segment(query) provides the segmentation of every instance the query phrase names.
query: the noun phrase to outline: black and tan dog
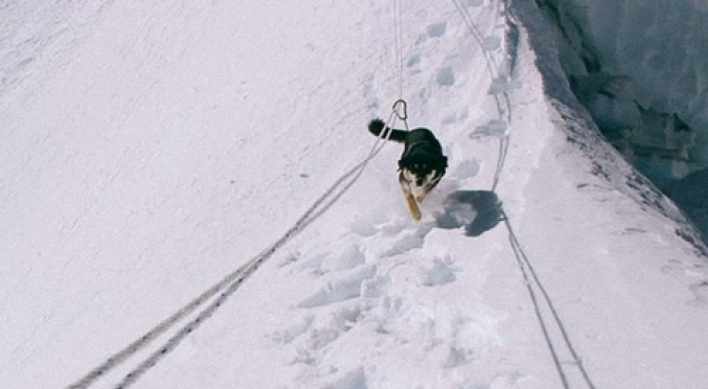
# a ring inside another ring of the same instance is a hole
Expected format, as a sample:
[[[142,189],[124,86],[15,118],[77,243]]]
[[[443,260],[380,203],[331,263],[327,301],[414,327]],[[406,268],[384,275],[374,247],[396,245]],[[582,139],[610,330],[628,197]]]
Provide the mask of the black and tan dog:
[[[373,134],[400,143],[404,143],[404,149],[401,157],[398,162],[399,180],[412,217],[417,221],[422,217],[418,205],[425,197],[438,183],[445,173],[447,166],[447,157],[443,155],[441,145],[430,130],[423,128],[417,128],[410,131],[395,129],[389,129],[381,119],[374,119],[369,124],[369,131]]]

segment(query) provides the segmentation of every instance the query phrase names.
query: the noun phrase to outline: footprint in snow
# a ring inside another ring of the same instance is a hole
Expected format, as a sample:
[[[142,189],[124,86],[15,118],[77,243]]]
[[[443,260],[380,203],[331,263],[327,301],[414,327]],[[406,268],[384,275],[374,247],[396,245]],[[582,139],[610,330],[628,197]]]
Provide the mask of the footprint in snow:
[[[419,65],[421,62],[421,55],[419,54],[414,54],[409,57],[407,62],[407,66],[410,68],[414,66]]]
[[[454,85],[456,80],[454,72],[451,67],[444,67],[438,71],[436,77],[436,81],[439,86],[443,87],[450,86]]]
[[[708,281],[703,281],[703,282],[691,285],[690,289],[694,296],[694,300],[690,302],[691,305],[698,306],[703,306],[708,305]]]
[[[423,247],[427,235],[434,228],[434,224],[430,223],[421,223],[412,227],[409,221],[405,220],[404,222],[396,222],[382,226],[377,238],[372,240],[367,243],[367,253],[377,258],[386,258],[404,254]]]
[[[481,169],[480,163],[477,160],[471,159],[469,160],[461,161],[458,165],[453,168],[450,174],[451,178],[458,180],[470,179],[476,177],[479,173]]]
[[[422,73],[422,59],[421,54],[417,53],[412,55],[407,59],[406,66],[409,68],[412,75],[416,75]]]
[[[327,314],[319,315],[312,313],[308,313],[302,316],[291,325],[281,330],[274,332],[268,336],[274,342],[280,345],[288,346],[293,353],[291,363],[307,365],[315,367],[322,362],[322,350],[339,339],[344,334],[353,328],[362,319],[362,309],[357,303],[346,306],[328,310]]]
[[[498,95],[506,93],[518,87],[518,84],[513,82],[507,75],[501,75],[494,79],[493,79],[491,84],[487,93],[489,95]]]
[[[361,265],[365,264],[366,261],[365,256],[359,245],[353,244],[349,244],[336,249],[332,254],[324,256],[321,265],[323,270],[330,271],[339,271],[352,269]]]
[[[457,275],[455,274],[461,270],[456,268],[455,269],[450,260],[444,261],[436,258],[430,267],[423,269],[422,280],[421,284],[428,287],[444,285],[451,283],[457,280]]]
[[[462,123],[469,118],[469,109],[466,107],[464,107],[458,111],[455,111],[446,116],[442,120],[442,124],[447,125],[458,123]]]
[[[482,46],[487,51],[496,51],[500,49],[501,49],[501,42],[502,42],[501,38],[495,35],[491,35],[484,38]]]
[[[360,297],[363,282],[374,277],[376,269],[370,266],[359,269],[348,276],[327,283],[318,290],[312,295],[297,305],[302,308],[311,308],[331,305],[348,300]]]
[[[432,38],[442,37],[445,33],[446,31],[447,23],[443,21],[444,22],[440,22],[429,25],[426,30],[428,36]]]
[[[274,341],[280,344],[289,344],[299,337],[304,334],[312,327],[315,317],[313,314],[308,314],[303,316],[287,328],[276,332],[270,335],[270,338]]]
[[[326,389],[368,389],[367,381],[367,377],[362,367],[348,373],[341,378],[337,380],[331,384],[324,387]]]
[[[507,137],[509,134],[509,128],[506,121],[501,120],[497,119],[493,119],[481,126],[480,126],[471,134],[468,136],[472,139],[497,138],[500,139]]]

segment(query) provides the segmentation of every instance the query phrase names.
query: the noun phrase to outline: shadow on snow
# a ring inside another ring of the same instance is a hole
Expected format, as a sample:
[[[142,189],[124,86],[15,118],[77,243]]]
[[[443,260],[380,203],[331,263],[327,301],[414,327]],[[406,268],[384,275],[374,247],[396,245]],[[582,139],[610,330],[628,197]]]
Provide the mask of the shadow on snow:
[[[464,227],[466,236],[476,237],[493,228],[502,220],[502,212],[501,203],[498,197],[494,192],[488,191],[468,191],[464,190],[454,192],[447,197],[443,204],[444,212],[436,217],[437,226],[446,229],[453,229]]]

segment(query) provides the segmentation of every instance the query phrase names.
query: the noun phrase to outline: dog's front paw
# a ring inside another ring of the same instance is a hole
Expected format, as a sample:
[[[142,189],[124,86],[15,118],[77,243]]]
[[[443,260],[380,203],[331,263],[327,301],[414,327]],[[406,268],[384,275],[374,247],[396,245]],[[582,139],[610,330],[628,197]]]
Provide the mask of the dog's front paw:
[[[420,210],[418,206],[418,203],[412,193],[408,192],[406,193],[405,194],[405,198],[410,212],[413,219],[417,221],[421,219],[422,215]]]

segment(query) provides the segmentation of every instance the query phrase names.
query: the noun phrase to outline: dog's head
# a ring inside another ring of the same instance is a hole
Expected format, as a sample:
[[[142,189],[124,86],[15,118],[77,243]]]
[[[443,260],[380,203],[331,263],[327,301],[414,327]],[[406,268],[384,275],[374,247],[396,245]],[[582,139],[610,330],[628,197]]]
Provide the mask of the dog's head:
[[[436,159],[411,157],[402,159],[398,162],[401,179],[419,196],[424,195],[434,188],[446,172],[447,164],[447,159],[444,155]]]

